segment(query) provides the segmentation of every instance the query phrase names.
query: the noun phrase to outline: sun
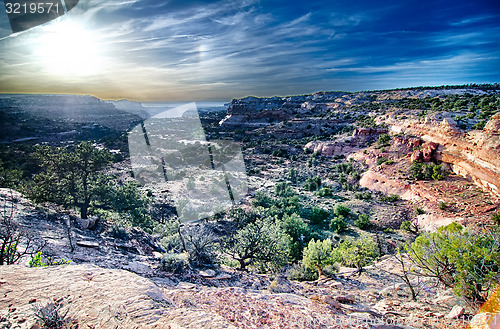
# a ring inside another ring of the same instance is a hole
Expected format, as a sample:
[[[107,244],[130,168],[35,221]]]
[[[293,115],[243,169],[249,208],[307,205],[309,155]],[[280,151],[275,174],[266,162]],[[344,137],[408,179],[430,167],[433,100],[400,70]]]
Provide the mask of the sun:
[[[51,74],[62,76],[75,77],[98,74],[104,63],[104,58],[102,55],[102,47],[99,46],[99,38],[95,33],[81,25],[70,20],[60,20],[52,23],[40,31],[41,35],[36,42],[34,46],[35,50],[34,52],[41,65],[43,70]]]

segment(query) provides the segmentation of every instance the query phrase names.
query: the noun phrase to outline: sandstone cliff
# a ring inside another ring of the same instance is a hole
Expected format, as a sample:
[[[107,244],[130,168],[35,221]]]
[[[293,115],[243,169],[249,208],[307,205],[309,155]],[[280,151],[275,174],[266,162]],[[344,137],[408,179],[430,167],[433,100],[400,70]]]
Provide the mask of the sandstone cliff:
[[[480,187],[498,197],[500,196],[500,113],[496,113],[489,121],[483,130],[473,130],[466,133],[457,128],[456,122],[446,118],[439,122],[423,119],[416,119],[414,118],[400,121],[391,116],[384,120],[390,126],[393,133],[398,133],[405,132],[420,137],[422,140],[438,144],[437,153],[437,160],[450,164],[455,173],[473,181]]]

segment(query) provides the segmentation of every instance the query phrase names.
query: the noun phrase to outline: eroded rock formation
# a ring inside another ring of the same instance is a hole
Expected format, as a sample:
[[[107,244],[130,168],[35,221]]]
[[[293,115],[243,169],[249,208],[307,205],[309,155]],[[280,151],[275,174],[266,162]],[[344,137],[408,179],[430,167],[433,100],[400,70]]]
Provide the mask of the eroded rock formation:
[[[483,130],[473,130],[466,133],[459,130],[453,120],[444,120],[439,123],[428,120],[419,119],[397,120],[391,117],[386,120],[393,132],[398,133],[403,131],[419,137],[425,142],[420,153],[412,155],[413,160],[420,159],[424,161],[431,160],[432,152],[436,152],[436,160],[449,163],[455,173],[473,181],[480,187],[500,198],[500,114],[496,113],[489,121]],[[435,145],[439,145],[434,151]]]

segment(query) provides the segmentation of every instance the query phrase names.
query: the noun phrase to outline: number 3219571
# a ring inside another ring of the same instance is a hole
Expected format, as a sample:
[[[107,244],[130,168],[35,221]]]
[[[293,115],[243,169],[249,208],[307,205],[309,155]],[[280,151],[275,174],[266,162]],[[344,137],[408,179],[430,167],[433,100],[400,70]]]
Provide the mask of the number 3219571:
[[[15,2],[11,3],[6,2],[5,5],[7,14],[42,14],[51,12],[55,13],[59,13],[60,8],[59,7],[59,3],[46,2],[28,3],[19,3]]]

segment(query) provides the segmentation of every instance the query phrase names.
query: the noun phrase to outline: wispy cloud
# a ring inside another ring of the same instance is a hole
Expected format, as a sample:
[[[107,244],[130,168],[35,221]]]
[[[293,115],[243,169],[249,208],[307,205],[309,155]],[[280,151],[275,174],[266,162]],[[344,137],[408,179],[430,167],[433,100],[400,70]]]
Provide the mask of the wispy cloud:
[[[67,75],[55,76],[43,66],[43,60],[32,55],[46,28],[41,27],[15,37],[0,41],[0,91],[56,91],[90,93],[104,97],[158,100],[226,99],[249,94],[264,95],[301,93],[332,89],[351,90],[397,87],[399,82],[435,84],[444,79],[451,81],[500,79],[498,64],[500,45],[497,36],[500,31],[497,15],[476,5],[456,5],[452,0],[444,0],[441,7],[414,4],[355,2],[344,0],[329,4],[323,1],[287,2],[280,0],[262,1],[182,1],[158,2],[150,0],[89,0],[78,5],[65,19],[77,22],[90,31],[106,65],[98,72],[90,72],[83,78]]]

